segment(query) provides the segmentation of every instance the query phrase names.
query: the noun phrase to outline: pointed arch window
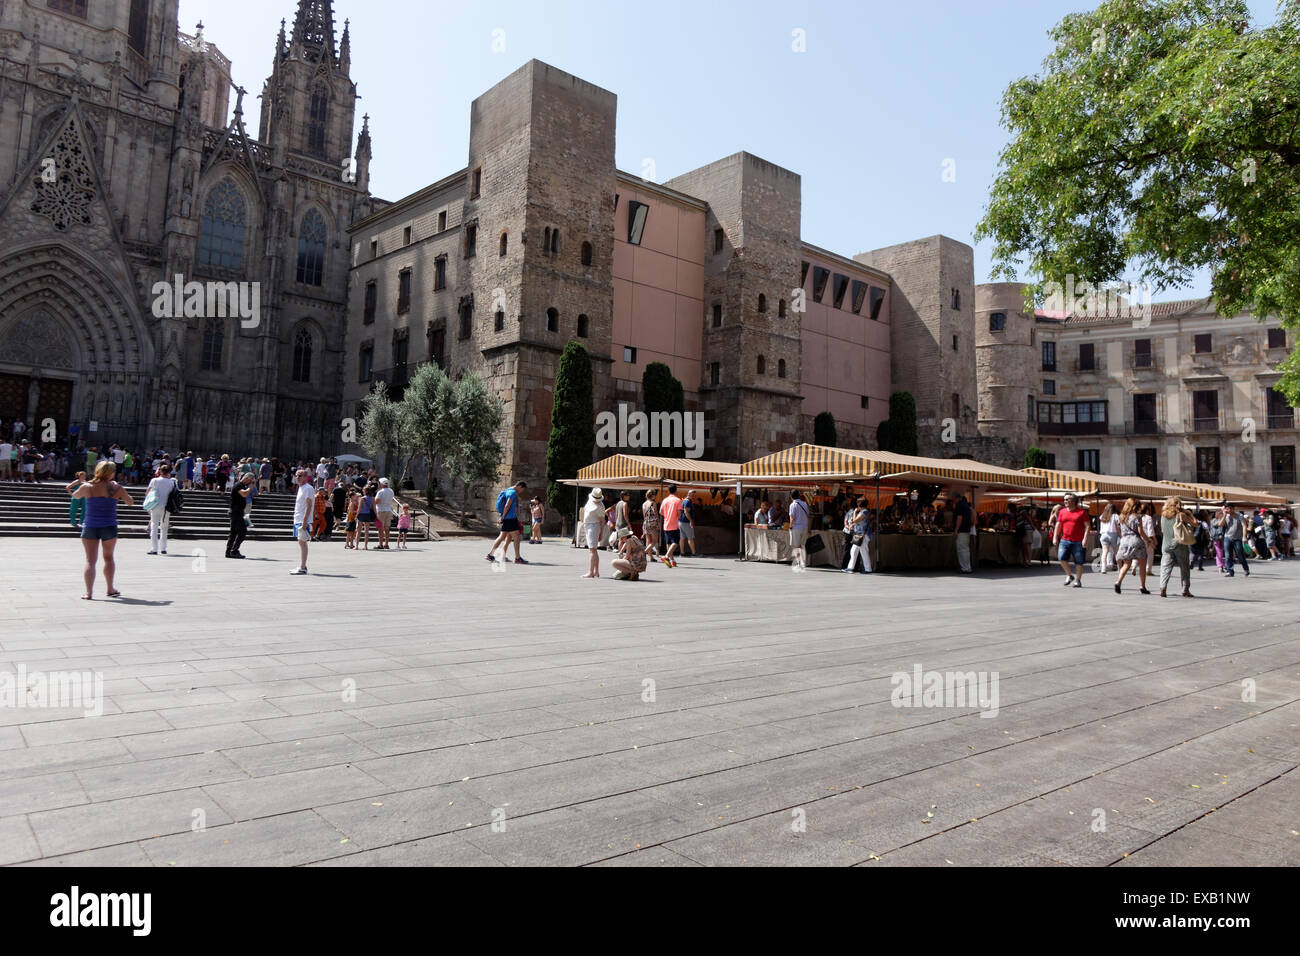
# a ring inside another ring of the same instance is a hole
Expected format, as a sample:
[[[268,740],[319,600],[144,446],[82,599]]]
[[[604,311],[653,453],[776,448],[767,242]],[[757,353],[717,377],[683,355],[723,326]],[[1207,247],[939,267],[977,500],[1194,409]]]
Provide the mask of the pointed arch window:
[[[242,269],[246,231],[247,207],[242,195],[232,179],[226,176],[209,193],[206,199],[200,225],[199,265],[231,270]]]
[[[292,375],[293,381],[306,383],[311,381],[311,371],[314,342],[311,331],[305,327],[301,327],[295,335],[293,357],[293,370]]]
[[[131,0],[128,27],[128,40],[130,48],[140,56],[147,56],[148,38],[149,0]]]
[[[304,216],[300,226],[299,233],[297,268],[297,282],[319,287],[322,283],[323,269],[327,231],[325,222],[318,210],[312,209]]]
[[[309,152],[320,157],[324,157],[327,122],[328,100],[328,91],[323,87],[317,87],[312,93],[307,131],[307,147]]]
[[[222,367],[222,355],[224,343],[224,329],[221,320],[215,317],[210,317],[204,322],[203,331],[201,361],[201,369],[205,371],[220,371]]]

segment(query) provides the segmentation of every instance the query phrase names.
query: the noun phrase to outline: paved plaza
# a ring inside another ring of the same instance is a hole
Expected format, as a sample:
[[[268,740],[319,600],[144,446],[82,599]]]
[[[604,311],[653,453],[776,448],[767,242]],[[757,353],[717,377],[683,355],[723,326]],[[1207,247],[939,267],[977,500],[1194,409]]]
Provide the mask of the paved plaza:
[[[0,581],[0,672],[90,672],[103,675],[103,716],[10,703],[0,713],[0,863],[47,865],[718,865],[1300,865],[1300,562],[1260,563],[1249,578],[1193,571],[1194,600],[1112,593],[1112,576],[1089,573],[1077,591],[1055,569],[985,570],[977,575],[848,575],[707,557],[653,568],[642,583],[580,580],[588,555],[555,541],[523,549],[534,564],[493,571],[479,539],[414,544],[410,552],[346,552],[339,543],[312,546],[309,577],[290,577],[295,544],[250,542],[247,561],[226,561],[209,541],[206,559],[175,540],[169,557],[146,557],[143,541],[121,542],[118,581],[124,600],[79,601],[81,550],[77,541],[7,539]],[[895,706],[895,673],[977,672],[994,696],[983,701],[916,698],[938,706]]]

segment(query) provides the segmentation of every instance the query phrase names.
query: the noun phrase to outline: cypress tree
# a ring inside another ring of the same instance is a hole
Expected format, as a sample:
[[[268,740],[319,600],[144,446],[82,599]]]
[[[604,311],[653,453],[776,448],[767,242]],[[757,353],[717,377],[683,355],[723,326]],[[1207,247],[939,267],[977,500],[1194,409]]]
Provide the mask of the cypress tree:
[[[551,428],[547,453],[547,505],[567,515],[572,503],[572,490],[556,482],[561,479],[574,478],[580,469],[592,463],[592,452],[595,442],[592,365],[589,353],[580,343],[570,341],[562,352],[556,376]]]

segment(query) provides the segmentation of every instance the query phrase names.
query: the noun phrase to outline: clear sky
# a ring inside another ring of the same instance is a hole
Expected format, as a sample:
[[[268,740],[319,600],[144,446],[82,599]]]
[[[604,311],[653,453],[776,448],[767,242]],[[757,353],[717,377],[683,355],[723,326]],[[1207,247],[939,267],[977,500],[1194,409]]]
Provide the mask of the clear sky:
[[[373,143],[371,192],[393,201],[463,167],[467,158],[470,101],[534,57],[614,92],[618,98],[617,161],[619,168],[659,182],[743,149],[802,175],[802,238],[844,255],[940,233],[968,243],[984,208],[1006,133],[1000,124],[1001,93],[1014,78],[1037,72],[1050,49],[1047,31],[1067,13],[1093,6],[1078,0],[847,0],[828,2],[680,0],[538,0],[458,4],[437,0],[335,0],[336,37],[351,19],[352,75],[361,96],[357,119],[369,112]],[[257,136],[258,94],[267,75],[281,18],[291,31],[298,0],[180,0],[181,29],[188,33],[202,19],[206,38],[232,59],[235,82],[247,88],[246,121],[251,135]],[[975,281],[989,279],[990,243],[975,247]],[[1271,22],[1275,0],[1250,0],[1256,22]],[[1205,295],[1208,276],[1192,287],[1156,296],[1159,300]]]

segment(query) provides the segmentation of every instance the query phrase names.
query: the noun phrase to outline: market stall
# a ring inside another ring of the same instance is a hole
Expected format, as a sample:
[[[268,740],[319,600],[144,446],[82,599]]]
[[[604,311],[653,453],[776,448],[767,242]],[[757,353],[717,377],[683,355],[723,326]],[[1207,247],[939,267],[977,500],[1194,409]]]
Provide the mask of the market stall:
[[[792,549],[790,545],[790,530],[751,525],[744,528],[745,560],[752,560],[788,563],[792,560]],[[829,530],[810,531],[806,541],[807,567],[825,566],[838,568],[843,560],[845,539],[841,532]]]

